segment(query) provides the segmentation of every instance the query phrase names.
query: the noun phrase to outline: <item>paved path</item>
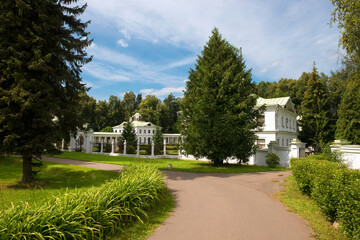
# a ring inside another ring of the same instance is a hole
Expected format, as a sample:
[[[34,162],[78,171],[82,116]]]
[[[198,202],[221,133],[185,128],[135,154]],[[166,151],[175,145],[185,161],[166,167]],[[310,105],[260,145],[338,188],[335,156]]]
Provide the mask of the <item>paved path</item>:
[[[115,171],[117,172],[121,170],[124,166],[120,165],[110,164],[103,163],[91,162],[76,160],[64,159],[60,158],[48,157],[43,156],[42,159],[44,161],[58,163],[74,165],[96,169],[108,171]]]
[[[296,240],[313,239],[311,231],[304,220],[297,215],[287,211],[284,205],[272,197],[273,193],[282,189],[279,185],[290,172],[271,172],[236,174],[227,174],[191,173],[171,171],[164,171],[167,178],[168,187],[175,197],[177,202],[177,206],[171,215],[155,232],[148,240],[232,240],[236,239],[249,240],[257,239]],[[51,158],[42,159],[48,161],[71,164],[107,170],[119,170],[122,166],[115,165]]]

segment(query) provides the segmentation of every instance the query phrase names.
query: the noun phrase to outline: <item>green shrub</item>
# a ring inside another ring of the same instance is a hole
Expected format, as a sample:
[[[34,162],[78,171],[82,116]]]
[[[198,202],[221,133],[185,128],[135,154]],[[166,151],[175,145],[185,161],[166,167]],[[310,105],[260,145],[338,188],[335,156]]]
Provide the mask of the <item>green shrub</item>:
[[[127,154],[136,154],[137,149],[133,146],[132,145],[128,145],[126,151]]]
[[[317,160],[312,157],[308,157],[304,159],[291,159],[292,172],[300,189],[305,193],[312,197],[329,220],[333,221],[337,219],[340,223],[339,229],[346,235],[353,239],[360,239],[360,171],[358,170],[347,169],[344,164],[337,162],[331,162],[327,160]]]
[[[112,144],[108,143],[104,143],[103,147],[103,151],[106,152],[111,152],[112,148]]]
[[[268,153],[266,156],[266,163],[268,167],[273,168],[277,166],[279,164],[280,160],[277,154],[275,153]]]
[[[339,192],[337,192],[338,198],[340,199],[338,209],[338,216],[340,224],[339,228],[344,234],[353,239],[360,239],[360,171],[347,169],[346,171],[342,171],[338,174],[336,179],[336,183],[339,187]]]
[[[305,158],[292,158],[290,161],[292,169],[292,172],[294,176],[301,191],[306,194],[310,196],[311,194],[314,183],[314,180],[316,175],[317,165],[320,161],[315,161],[311,159]]]
[[[336,220],[337,216],[337,209],[339,205],[340,198],[337,193],[341,191],[341,185],[335,183],[339,172],[344,171],[346,167],[345,165],[334,162],[324,161],[319,161],[317,165],[316,165],[314,182],[311,196],[315,201],[319,207],[326,216],[328,220],[332,222]]]
[[[65,194],[61,197],[51,200],[46,204],[39,207],[29,207],[26,203],[13,207],[6,211],[0,213],[0,239],[103,239],[118,229],[124,229],[127,223],[138,220],[141,221],[147,216],[146,211],[157,203],[161,197],[166,191],[166,186],[161,173],[153,167],[146,165],[141,165],[137,164],[126,167],[120,174],[119,178],[108,182],[99,187],[95,187],[85,192],[78,191]]]

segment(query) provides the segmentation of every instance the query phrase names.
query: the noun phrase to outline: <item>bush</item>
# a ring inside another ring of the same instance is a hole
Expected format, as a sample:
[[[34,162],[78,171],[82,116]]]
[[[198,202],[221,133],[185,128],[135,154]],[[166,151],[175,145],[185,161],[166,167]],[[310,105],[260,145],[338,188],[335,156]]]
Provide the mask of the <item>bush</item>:
[[[266,163],[268,167],[273,168],[277,166],[279,164],[280,160],[277,154],[275,153],[268,153],[266,156]]]
[[[127,154],[136,154],[137,150],[134,146],[130,145],[128,145],[126,151]]]
[[[156,204],[157,204],[162,195],[167,191],[162,174],[156,169],[148,165],[141,165],[140,164],[127,166],[120,174],[119,178],[108,182],[99,187],[95,187],[85,192],[77,191],[68,193],[58,198],[56,198],[39,207],[34,206],[30,207],[26,203],[15,206],[6,211],[0,213],[0,239],[102,239],[111,234],[117,229],[124,229],[127,223],[138,220],[141,221],[147,216],[146,211]]]
[[[347,169],[344,164],[337,162],[332,162],[325,160],[316,160],[313,158],[309,157],[304,159],[291,159],[291,163],[293,174],[301,190],[312,197],[329,220],[332,221],[338,220],[340,224],[339,228],[344,234],[353,239],[360,239],[360,171],[358,170]]]
[[[319,207],[326,216],[329,221],[334,222],[337,217],[337,210],[339,203],[340,197],[336,194],[342,189],[339,189],[340,185],[335,183],[337,177],[340,171],[344,171],[345,167],[344,165],[333,162],[323,161],[319,161],[315,174],[314,182],[311,196],[315,201]]]
[[[336,179],[336,183],[339,187],[339,191],[337,193],[339,200],[338,212],[338,216],[340,224],[339,228],[344,234],[353,239],[360,239],[360,171],[347,169],[346,171],[342,171],[338,174]]]

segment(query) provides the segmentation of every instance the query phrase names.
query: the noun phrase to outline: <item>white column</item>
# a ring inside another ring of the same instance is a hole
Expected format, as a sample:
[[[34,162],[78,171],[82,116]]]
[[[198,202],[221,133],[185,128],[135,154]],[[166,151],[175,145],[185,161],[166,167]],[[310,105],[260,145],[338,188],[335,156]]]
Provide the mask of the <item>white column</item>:
[[[63,138],[62,140],[62,146],[61,150],[64,151],[65,140]]]
[[[138,138],[137,145],[137,156],[141,155],[140,154],[140,141]]]
[[[155,145],[153,141],[151,143],[152,147],[151,145],[151,156],[154,157],[155,156],[154,153],[154,145]]]
[[[76,140],[74,136],[72,135],[74,134],[70,134],[70,142],[69,151],[71,152],[75,152],[76,150]]]
[[[103,153],[104,140],[102,138],[101,140],[101,144],[100,153]]]
[[[111,143],[112,145],[111,153],[115,153],[114,152],[115,141],[113,139]]]
[[[93,151],[93,145],[94,141],[90,141],[90,148],[89,153],[92,153]]]
[[[127,151],[126,147],[127,149],[127,143],[125,139],[124,144],[124,155],[126,155],[126,149]]]
[[[163,155],[166,155],[166,140],[164,140],[163,146],[164,144],[163,149]]]
[[[300,158],[305,157],[305,143],[303,143],[298,139],[293,139],[291,142],[291,157],[296,158]]]

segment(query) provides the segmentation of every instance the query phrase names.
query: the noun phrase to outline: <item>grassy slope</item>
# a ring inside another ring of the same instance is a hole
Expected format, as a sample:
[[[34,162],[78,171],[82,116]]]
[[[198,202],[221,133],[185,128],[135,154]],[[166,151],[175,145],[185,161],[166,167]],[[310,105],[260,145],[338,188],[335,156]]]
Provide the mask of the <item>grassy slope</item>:
[[[333,227],[330,222],[327,221],[325,216],[321,212],[319,208],[314,201],[307,196],[302,194],[297,185],[295,180],[293,176],[286,179],[285,188],[283,191],[277,194],[278,199],[288,206],[290,211],[294,212],[300,215],[303,219],[307,220],[310,227],[314,233],[316,239],[325,240],[346,240],[347,238]]]
[[[37,181],[30,185],[19,184],[22,174],[22,159],[14,157],[0,157],[0,210],[9,208],[13,204],[20,204],[23,202],[28,202],[30,206],[41,205],[42,202],[54,196],[59,196],[74,189],[86,190],[92,186],[99,186],[109,179],[115,178],[119,175],[114,172],[96,170],[82,167],[45,162],[37,176]],[[164,220],[168,217],[175,206],[175,201],[169,192],[162,200],[161,204],[148,212],[148,219],[143,223],[137,222],[127,227],[126,231],[116,233],[112,240],[133,239],[145,239],[149,237]]]
[[[55,155],[54,157],[86,161],[107,163],[123,165],[128,165],[131,163],[143,163],[154,164],[158,169],[163,170],[167,170],[168,164],[172,164],[172,170],[177,171],[192,172],[225,173],[236,173],[255,172],[280,170],[284,170],[289,169],[284,167],[271,168],[260,166],[243,165],[231,164],[226,164],[222,166],[215,166],[208,162],[193,161],[189,160],[167,159],[155,159],[145,158],[125,157],[104,155],[94,154],[88,154],[76,152],[64,152],[59,155]]]

